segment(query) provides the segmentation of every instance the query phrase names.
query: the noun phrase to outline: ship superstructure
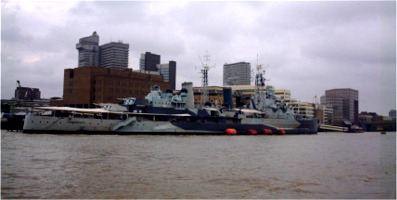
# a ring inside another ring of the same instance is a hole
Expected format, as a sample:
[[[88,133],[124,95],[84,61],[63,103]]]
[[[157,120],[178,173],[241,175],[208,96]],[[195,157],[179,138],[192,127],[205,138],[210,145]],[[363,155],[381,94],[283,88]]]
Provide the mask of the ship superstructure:
[[[269,120],[267,123],[279,127],[284,127],[288,125],[285,124],[289,124],[288,126],[293,126],[296,128],[307,129],[307,133],[317,133],[318,128],[319,124],[319,120],[316,118],[309,119],[303,118],[298,114],[295,113],[292,107],[288,106],[284,99],[280,99],[276,97],[274,89],[271,85],[266,87],[265,81],[267,80],[264,76],[266,71],[262,69],[261,65],[257,64],[257,71],[255,79],[255,93],[251,98],[251,102],[250,107],[259,111],[264,112]]]

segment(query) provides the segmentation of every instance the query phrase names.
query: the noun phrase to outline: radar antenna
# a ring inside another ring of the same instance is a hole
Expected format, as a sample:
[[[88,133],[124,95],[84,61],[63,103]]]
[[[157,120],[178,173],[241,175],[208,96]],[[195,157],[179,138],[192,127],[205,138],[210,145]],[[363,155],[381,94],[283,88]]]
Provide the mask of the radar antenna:
[[[266,71],[262,69],[262,65],[260,65],[258,59],[258,54],[257,56],[256,70],[255,83],[255,91],[258,95],[261,91],[263,91],[265,87],[265,81],[268,81],[268,79],[266,79],[265,80],[264,75]]]

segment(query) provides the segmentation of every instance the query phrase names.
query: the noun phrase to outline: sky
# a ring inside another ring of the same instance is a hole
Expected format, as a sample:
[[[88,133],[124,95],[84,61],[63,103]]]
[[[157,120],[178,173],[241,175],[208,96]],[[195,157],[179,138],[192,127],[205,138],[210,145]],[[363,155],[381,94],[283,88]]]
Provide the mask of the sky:
[[[223,82],[223,64],[243,61],[251,63],[251,68],[255,71],[257,63],[261,64],[266,71],[267,84],[279,88],[290,89],[292,97],[299,101],[312,102],[324,95],[325,90],[339,88],[351,88],[359,91],[359,111],[369,111],[388,116],[389,109],[396,109],[396,2],[362,1],[248,1],[153,1],[1,1],[1,99],[13,98],[18,79],[22,86],[40,88],[42,98],[61,97],[63,92],[63,78],[64,68],[77,68],[78,53],[75,47],[81,37],[90,36],[95,30],[100,37],[100,45],[111,42],[120,41],[129,44],[129,69],[138,70],[140,53],[149,52],[161,55],[161,64],[173,60],[177,62],[177,90],[182,82],[191,81],[196,86],[201,86],[201,76],[200,71],[203,57],[207,54],[211,57],[208,84],[212,86],[221,86]]]

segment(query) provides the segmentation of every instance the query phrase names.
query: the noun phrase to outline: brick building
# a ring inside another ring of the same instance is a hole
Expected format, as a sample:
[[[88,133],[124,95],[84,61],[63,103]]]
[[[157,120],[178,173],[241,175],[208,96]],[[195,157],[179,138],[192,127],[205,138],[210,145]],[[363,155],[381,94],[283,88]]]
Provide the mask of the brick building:
[[[49,105],[56,106],[67,106],[85,108],[92,108],[94,103],[117,103],[119,102],[118,98],[130,97],[143,98],[150,92],[150,87],[153,85],[158,85],[162,88],[171,88],[170,83],[164,82],[163,77],[157,72],[142,72],[132,71],[132,69],[117,69],[97,67],[81,67],[77,68],[64,70],[64,78],[63,99],[51,101]]]

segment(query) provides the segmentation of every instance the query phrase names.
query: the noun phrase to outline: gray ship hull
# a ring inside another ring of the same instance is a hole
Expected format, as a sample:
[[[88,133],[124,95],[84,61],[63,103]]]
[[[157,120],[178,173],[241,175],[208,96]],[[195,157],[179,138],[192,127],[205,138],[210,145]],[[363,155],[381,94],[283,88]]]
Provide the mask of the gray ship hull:
[[[279,134],[281,128],[284,133],[306,134],[310,133],[308,128],[292,127],[286,127],[282,128],[263,123],[263,120],[259,119],[251,119],[242,122],[238,120],[234,119],[235,121],[227,119],[220,118],[197,119],[189,118],[194,121],[167,121],[137,120],[132,121],[124,126],[118,128],[115,132],[122,134],[180,134],[213,135],[224,135],[227,128],[236,130],[237,135],[245,135],[252,134],[252,130],[258,134],[264,134],[264,129],[271,130],[273,134]]]
[[[208,117],[194,117],[187,115],[172,115],[142,114],[136,114],[130,113],[131,116],[125,119],[100,119],[75,117],[71,118],[67,117],[43,116],[27,115],[25,121],[23,131],[27,133],[51,133],[62,134],[66,133],[97,134],[181,134],[208,135],[224,135],[227,129],[234,129],[238,135],[245,135],[254,133],[263,134],[265,129],[271,130],[273,134],[279,134],[281,129],[287,134],[308,134],[317,133],[317,124],[315,120],[300,120],[300,122],[293,120],[278,119],[248,118]]]
[[[297,121],[301,124],[300,125],[298,128],[307,129],[307,133],[305,134],[316,134],[318,133],[319,125],[319,119],[315,118],[311,118],[313,119],[301,119]],[[297,133],[293,133],[291,134],[295,134]]]

